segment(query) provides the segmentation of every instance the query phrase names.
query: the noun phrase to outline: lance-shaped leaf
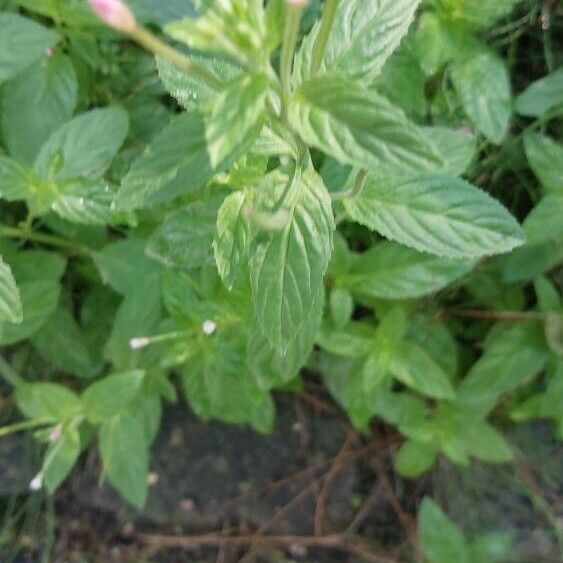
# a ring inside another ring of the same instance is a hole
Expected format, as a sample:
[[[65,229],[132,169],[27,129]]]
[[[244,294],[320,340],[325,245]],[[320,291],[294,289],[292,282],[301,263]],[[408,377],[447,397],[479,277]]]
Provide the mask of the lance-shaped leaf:
[[[353,219],[391,239],[421,251],[452,258],[477,258],[482,256],[507,252],[524,243],[525,239],[523,231],[511,214],[499,203],[483,191],[460,179],[441,176],[431,176],[393,179],[382,175],[370,175],[364,189],[358,197],[344,201],[346,209]]]
[[[398,46],[412,22],[420,0],[379,0],[375,1],[355,0],[343,0],[338,7],[335,19],[326,47],[321,66],[320,72],[337,73],[353,79],[360,79],[367,83],[371,83],[380,72],[388,58]],[[302,58],[302,62],[298,62],[304,79],[310,76],[311,51],[319,32],[320,24],[317,24],[306,41],[298,58]]]
[[[402,111],[383,97],[357,83],[342,78],[329,77],[310,80],[302,85],[296,92],[290,106],[290,122],[306,143],[323,151],[344,163],[376,168],[386,166],[401,170],[428,171],[439,169],[443,164],[432,143],[420,128],[408,120]]]
[[[253,303],[258,324],[273,347],[281,351],[287,349],[288,343],[303,328],[323,289],[322,282],[331,256],[334,224],[330,197],[321,179],[312,170],[302,171],[298,169],[292,179],[284,205],[288,214],[287,224],[280,230],[272,233],[265,233],[258,239],[251,265],[251,280]],[[264,193],[274,206],[279,201],[286,186],[280,174],[279,181],[267,186],[269,193]]]
[[[220,94],[215,103],[206,128],[206,137],[212,165],[216,167],[231,154],[234,148],[241,145],[247,146],[259,135],[262,125],[260,118],[264,109],[268,82],[266,76],[259,74],[252,75],[246,74],[234,81]]]

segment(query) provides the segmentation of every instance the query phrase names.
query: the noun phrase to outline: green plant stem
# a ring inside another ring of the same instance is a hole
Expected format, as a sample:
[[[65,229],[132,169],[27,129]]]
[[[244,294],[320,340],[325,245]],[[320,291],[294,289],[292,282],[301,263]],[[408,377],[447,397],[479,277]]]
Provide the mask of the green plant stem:
[[[145,28],[141,26],[137,26],[134,31],[130,34],[132,38],[149,51],[166,59],[183,71],[202,81],[213,90],[220,90],[224,84],[216,76],[203,66],[181,53],[164,42]]]
[[[9,362],[8,362],[0,355],[0,375],[6,382],[15,387],[20,385],[25,382],[23,379],[12,366]]]
[[[361,169],[356,176],[355,182],[353,187],[339,192],[335,192],[331,194],[331,199],[334,201],[339,201],[355,197],[361,194],[363,190],[367,176],[368,172],[366,169]]]
[[[15,238],[24,239],[69,249],[80,254],[90,255],[92,254],[92,250],[84,246],[76,244],[61,238],[47,234],[34,232],[14,227],[0,226],[0,237]]]
[[[10,434],[22,431],[38,428],[49,424],[49,422],[45,420],[29,420],[5,426],[0,428],[0,438],[4,437]]]
[[[334,21],[339,0],[327,0],[324,9],[322,16],[319,30],[313,49],[311,64],[311,75],[315,75],[319,71],[324,55],[326,47]]]
[[[282,88],[282,116],[287,120],[287,114],[288,104],[291,92],[291,75],[295,50],[298,38],[303,7],[301,6],[295,6],[287,5],[286,17],[280,65],[280,73]]]

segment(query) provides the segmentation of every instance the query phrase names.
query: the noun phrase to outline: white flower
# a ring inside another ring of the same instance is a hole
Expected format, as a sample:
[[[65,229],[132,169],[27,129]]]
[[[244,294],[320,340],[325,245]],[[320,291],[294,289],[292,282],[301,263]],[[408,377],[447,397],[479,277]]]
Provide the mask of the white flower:
[[[217,327],[215,322],[212,320],[207,320],[203,322],[202,326],[202,330],[205,335],[209,336],[213,334],[216,330]]]
[[[147,337],[135,337],[137,338],[132,338],[129,342],[131,349],[135,350],[143,348],[149,345],[151,340]]]

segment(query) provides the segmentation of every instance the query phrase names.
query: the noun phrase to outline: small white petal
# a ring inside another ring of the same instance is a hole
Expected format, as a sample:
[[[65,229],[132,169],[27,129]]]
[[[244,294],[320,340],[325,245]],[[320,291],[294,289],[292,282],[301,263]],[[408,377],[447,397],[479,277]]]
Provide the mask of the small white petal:
[[[202,325],[202,330],[204,334],[209,336],[213,334],[216,330],[217,327],[215,322],[211,320],[206,320]]]
[[[135,337],[137,338],[132,338],[129,343],[131,348],[135,350],[138,349],[144,348],[150,344],[150,339],[147,337]]]

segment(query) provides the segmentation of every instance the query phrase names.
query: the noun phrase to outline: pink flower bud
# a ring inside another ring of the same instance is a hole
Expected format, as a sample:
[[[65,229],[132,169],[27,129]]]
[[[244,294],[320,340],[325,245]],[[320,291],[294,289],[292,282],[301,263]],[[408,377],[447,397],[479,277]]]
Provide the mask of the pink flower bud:
[[[109,26],[121,31],[128,33],[133,31],[136,26],[135,16],[129,7],[121,0],[89,0],[89,4],[92,9],[101,20]]]

